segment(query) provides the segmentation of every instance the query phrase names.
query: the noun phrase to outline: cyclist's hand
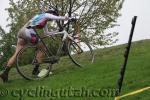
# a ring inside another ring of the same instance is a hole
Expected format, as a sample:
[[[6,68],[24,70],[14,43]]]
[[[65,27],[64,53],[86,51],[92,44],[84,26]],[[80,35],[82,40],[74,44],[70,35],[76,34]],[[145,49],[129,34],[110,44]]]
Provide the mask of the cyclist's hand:
[[[70,17],[70,21],[74,22],[78,20],[77,19],[72,17],[71,19]]]

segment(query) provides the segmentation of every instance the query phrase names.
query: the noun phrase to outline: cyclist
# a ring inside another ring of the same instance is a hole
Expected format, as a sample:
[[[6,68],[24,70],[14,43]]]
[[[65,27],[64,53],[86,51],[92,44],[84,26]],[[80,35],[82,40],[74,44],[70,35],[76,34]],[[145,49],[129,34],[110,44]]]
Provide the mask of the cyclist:
[[[18,53],[26,44],[31,43],[35,43],[33,44],[37,43],[38,40],[36,36],[36,32],[32,29],[29,29],[28,26],[34,26],[39,29],[43,29],[45,34],[52,35],[54,35],[54,33],[48,31],[47,23],[48,21],[57,20],[62,20],[66,21],[70,19],[69,17],[61,16],[58,15],[57,10],[53,8],[48,8],[50,9],[45,12],[46,13],[39,14],[35,16],[22,27],[18,33],[18,40],[15,53],[13,55],[8,61],[6,65],[4,66],[2,72],[1,70],[0,76],[3,81],[3,82],[7,82],[8,80],[8,75],[11,68],[15,61],[16,57]],[[39,72],[38,67],[40,66],[36,65],[33,70],[32,73],[32,74],[37,75]],[[40,59],[43,55],[43,53],[42,52],[38,52],[37,56],[37,60],[40,61]],[[44,46],[39,44],[38,48],[43,48]]]

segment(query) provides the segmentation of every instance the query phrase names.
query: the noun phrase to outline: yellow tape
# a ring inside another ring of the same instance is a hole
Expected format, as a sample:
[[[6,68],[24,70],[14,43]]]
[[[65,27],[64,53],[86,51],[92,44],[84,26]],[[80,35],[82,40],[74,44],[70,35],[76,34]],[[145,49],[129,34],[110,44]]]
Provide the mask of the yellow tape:
[[[148,87],[134,91],[127,94],[121,96],[115,97],[115,100],[118,100],[125,97],[137,94],[149,89],[150,89],[150,86]]]

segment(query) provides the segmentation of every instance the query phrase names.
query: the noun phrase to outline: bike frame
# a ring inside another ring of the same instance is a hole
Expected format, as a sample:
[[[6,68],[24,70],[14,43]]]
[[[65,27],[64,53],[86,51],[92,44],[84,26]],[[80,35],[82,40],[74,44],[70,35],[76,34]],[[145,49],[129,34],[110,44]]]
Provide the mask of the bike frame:
[[[64,30],[60,32],[58,31],[54,31],[54,35],[62,35],[63,36],[62,39],[62,43],[58,49],[57,54],[56,52],[57,57],[58,55],[61,51],[65,42],[67,38],[72,41],[75,42],[72,36],[65,30]],[[37,32],[35,28],[32,29],[36,32],[37,37],[39,38],[41,43],[43,44],[45,48],[48,53],[48,55],[52,55],[53,57],[53,55],[48,48],[43,40],[43,38],[50,37],[50,35],[47,35],[41,38],[39,34]],[[79,45],[77,46],[81,49]],[[51,37],[53,38],[52,35]]]

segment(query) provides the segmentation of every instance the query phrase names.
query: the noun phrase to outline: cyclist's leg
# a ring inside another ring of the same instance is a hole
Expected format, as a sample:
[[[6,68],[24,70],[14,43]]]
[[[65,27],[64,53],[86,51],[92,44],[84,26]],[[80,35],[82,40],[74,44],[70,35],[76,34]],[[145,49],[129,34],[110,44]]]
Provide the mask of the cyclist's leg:
[[[10,69],[14,63],[16,59],[16,57],[19,51],[27,44],[29,39],[26,35],[26,32],[24,26],[18,33],[18,39],[16,49],[14,54],[13,55],[8,61],[6,67],[7,65]]]
[[[12,57],[8,60],[7,67],[12,67],[12,66],[14,63],[16,59],[16,57],[19,51],[25,46],[25,42],[24,39],[20,38],[18,38],[18,40],[15,52]]]
[[[3,82],[7,82],[8,80],[8,76],[9,72],[12,67],[12,66],[14,63],[16,59],[16,57],[19,51],[24,47],[25,43],[24,39],[18,38],[18,40],[15,53],[13,55],[8,61],[6,65],[5,67],[4,65],[4,69],[3,69],[1,74],[0,75],[1,79],[2,77]]]
[[[52,59],[49,58],[46,58],[44,59],[45,56],[44,52],[41,51],[41,50],[39,50],[36,57],[37,60],[38,60],[38,62],[42,62],[42,59],[46,60],[45,59],[47,59],[47,60],[51,60],[50,62],[51,64],[57,62],[58,61],[58,58],[57,59],[55,57],[52,57]],[[39,68],[39,65],[36,65],[36,67],[34,68],[33,72],[35,72],[38,71],[39,76],[41,74],[41,75],[45,75],[47,73],[47,71],[49,71],[49,68],[50,66],[47,66],[47,68],[46,69],[42,69],[41,71],[36,70]],[[46,47],[42,43],[39,43],[38,47],[39,49],[46,50]],[[49,74],[52,74],[52,71],[49,72]],[[37,75],[37,73],[35,75]],[[52,60],[53,59],[53,60]],[[57,60],[57,61],[56,60]],[[34,74],[34,73],[33,74]]]
[[[2,78],[3,82],[7,82],[8,80],[8,75],[10,70],[16,59],[16,57],[18,53],[26,44],[27,43],[26,38],[24,34],[25,33],[23,29],[20,29],[22,30],[18,32],[18,39],[16,48],[15,52],[12,57],[8,60],[7,64],[4,66],[2,71],[1,72],[0,77]]]
[[[41,62],[44,56],[44,53],[40,50],[38,50],[36,57],[36,59],[38,62],[39,63]],[[38,75],[40,71],[39,70],[39,64],[37,64],[34,66],[34,68],[32,72],[33,75]],[[44,49],[45,49],[44,45],[41,43],[39,43],[38,46],[38,48],[43,50]]]
[[[36,56],[36,60],[37,58],[38,62],[42,62],[41,61],[44,56],[44,53],[40,50],[39,50]],[[38,46],[39,49],[45,50],[45,46],[41,43],[39,43]]]

